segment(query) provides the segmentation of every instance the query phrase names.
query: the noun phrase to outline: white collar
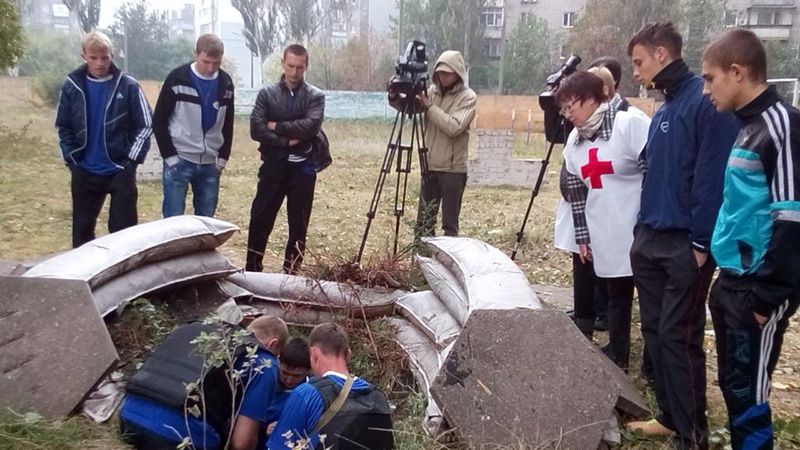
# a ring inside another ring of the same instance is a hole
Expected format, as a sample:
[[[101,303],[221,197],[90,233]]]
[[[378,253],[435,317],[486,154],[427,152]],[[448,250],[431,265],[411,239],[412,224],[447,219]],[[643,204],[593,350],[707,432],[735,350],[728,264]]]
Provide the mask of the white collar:
[[[334,371],[330,370],[332,371],[328,371],[323,374],[323,378],[330,375],[338,377],[345,380],[349,377],[347,375]],[[354,375],[354,379],[358,379],[358,377]]]
[[[209,76],[206,76],[199,73],[196,68],[196,62],[195,62],[190,65],[191,71],[199,78],[205,80],[213,80],[217,78],[219,74],[219,71],[216,71],[213,75]]]

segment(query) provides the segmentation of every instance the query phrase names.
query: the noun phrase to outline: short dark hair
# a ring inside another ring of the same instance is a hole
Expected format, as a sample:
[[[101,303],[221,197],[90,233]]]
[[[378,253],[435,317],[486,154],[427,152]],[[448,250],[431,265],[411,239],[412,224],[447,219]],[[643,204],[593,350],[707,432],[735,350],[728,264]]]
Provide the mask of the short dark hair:
[[[707,46],[703,55],[703,61],[727,71],[734,63],[747,68],[752,81],[759,82],[767,82],[767,60],[766,51],[763,44],[754,32],[746,29],[734,29],[724,33]]]
[[[285,345],[281,351],[279,360],[282,365],[289,367],[310,369],[309,344],[303,337],[292,337]]]
[[[315,326],[312,331],[309,337],[309,347],[316,346],[320,348],[324,354],[347,357],[349,350],[349,343],[347,335],[343,327],[335,323],[329,322]]]
[[[557,105],[575,99],[579,100],[582,102],[593,98],[597,103],[601,103],[607,100],[604,90],[604,83],[601,78],[593,74],[582,71],[578,71],[563,79],[556,93],[556,99]]]
[[[303,46],[299,44],[291,44],[284,49],[283,56],[284,60],[289,53],[302,57],[305,57],[306,65],[308,65],[310,57],[307,49]]]
[[[630,57],[633,51],[634,46],[641,45],[652,51],[657,47],[665,47],[670,54],[670,56],[677,59],[681,57],[683,40],[681,35],[676,29],[672,22],[659,22],[655,23],[649,23],[639,30],[628,43],[627,52]]]
[[[604,67],[609,70],[614,80],[615,89],[618,89],[621,81],[622,69],[621,63],[616,58],[608,56],[604,56],[596,59],[590,64],[589,68],[600,67]]]
[[[206,33],[200,36],[199,36],[196,42],[195,51],[198,56],[202,53],[204,53],[210,57],[215,58],[222,58],[224,54],[224,43],[220,37],[212,33]]]

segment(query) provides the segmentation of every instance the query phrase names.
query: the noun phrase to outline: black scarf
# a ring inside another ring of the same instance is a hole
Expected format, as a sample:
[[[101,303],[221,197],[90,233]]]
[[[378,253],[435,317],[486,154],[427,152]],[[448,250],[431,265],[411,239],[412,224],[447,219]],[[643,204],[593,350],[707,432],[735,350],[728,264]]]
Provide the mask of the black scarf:
[[[667,100],[671,100],[680,88],[684,81],[694,76],[682,58],[675,60],[661,70],[654,78],[650,88],[661,90],[664,94]]]

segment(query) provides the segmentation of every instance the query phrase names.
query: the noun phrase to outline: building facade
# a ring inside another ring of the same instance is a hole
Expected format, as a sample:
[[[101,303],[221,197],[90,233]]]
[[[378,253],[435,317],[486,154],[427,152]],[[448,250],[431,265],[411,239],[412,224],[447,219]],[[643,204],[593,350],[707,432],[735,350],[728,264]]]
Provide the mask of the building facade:
[[[724,23],[726,27],[744,27],[750,29],[765,41],[779,41],[796,43],[800,42],[800,13],[798,9],[797,0],[727,0],[725,7]]]
[[[71,13],[61,0],[32,0],[25,2],[21,15],[23,27],[33,30],[42,31],[52,31],[67,32],[76,31],[80,28],[78,22],[77,17]]]

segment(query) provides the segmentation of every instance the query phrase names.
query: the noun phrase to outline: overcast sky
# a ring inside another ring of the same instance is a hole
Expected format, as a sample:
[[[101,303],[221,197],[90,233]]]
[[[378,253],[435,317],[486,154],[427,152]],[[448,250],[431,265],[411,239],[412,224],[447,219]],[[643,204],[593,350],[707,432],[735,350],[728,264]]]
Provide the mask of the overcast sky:
[[[180,10],[185,3],[194,4],[197,12],[202,0],[147,0],[151,9],[168,10]],[[117,8],[128,0],[102,0],[101,7],[100,27],[106,27],[112,24],[114,20],[114,14]],[[219,0],[220,10],[220,20],[227,22],[241,22],[241,17],[238,11],[231,6],[230,0]]]

